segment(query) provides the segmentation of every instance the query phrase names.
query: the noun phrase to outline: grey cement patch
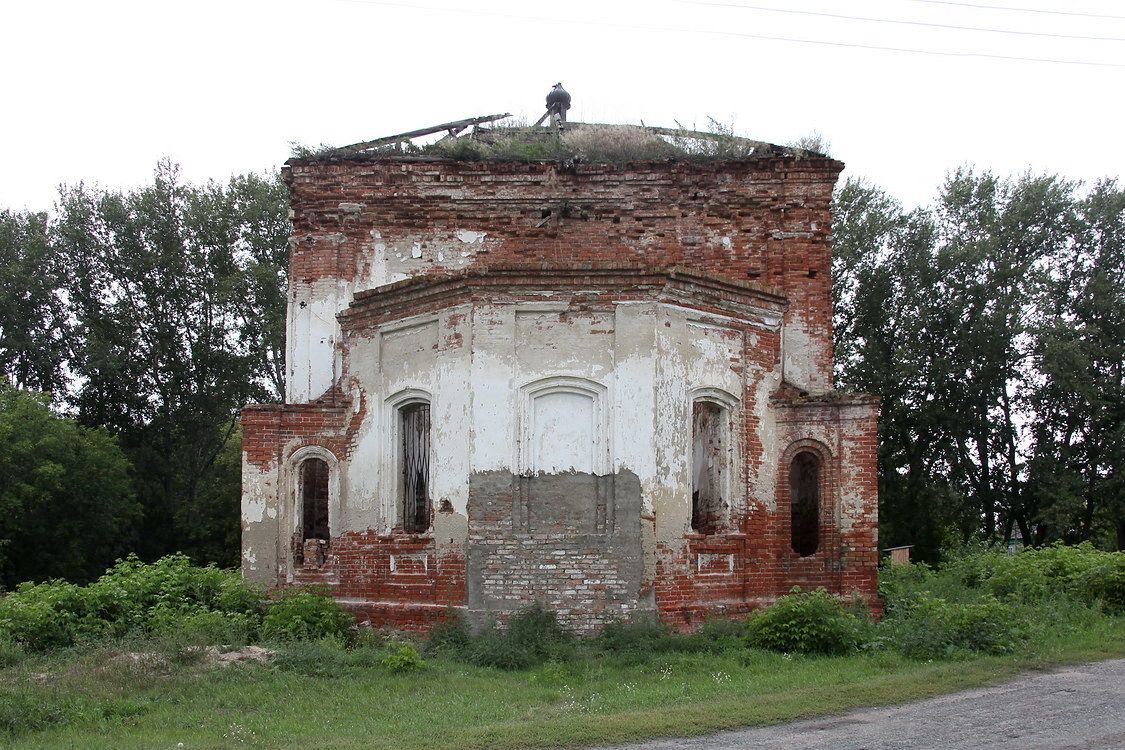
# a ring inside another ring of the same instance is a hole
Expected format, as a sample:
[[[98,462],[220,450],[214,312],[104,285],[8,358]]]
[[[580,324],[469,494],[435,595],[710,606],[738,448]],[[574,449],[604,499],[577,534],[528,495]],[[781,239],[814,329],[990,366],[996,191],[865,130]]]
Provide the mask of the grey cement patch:
[[[627,470],[607,477],[577,472],[520,476],[502,470],[475,474],[469,479],[469,532],[466,557],[467,599],[469,617],[478,627],[494,616],[501,618],[538,601],[556,613],[564,624],[580,632],[588,632],[614,620],[630,618],[652,607],[648,596],[642,608],[640,593],[643,565],[640,522],[641,492],[639,477]]]

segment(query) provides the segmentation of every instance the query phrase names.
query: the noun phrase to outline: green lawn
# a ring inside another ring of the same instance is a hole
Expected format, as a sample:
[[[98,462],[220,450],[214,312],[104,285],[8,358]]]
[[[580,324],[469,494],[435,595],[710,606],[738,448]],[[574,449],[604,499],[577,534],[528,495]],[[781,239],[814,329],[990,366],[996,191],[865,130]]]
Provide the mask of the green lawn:
[[[376,667],[347,666],[337,677],[314,676],[320,669],[281,664],[205,668],[186,666],[164,669],[133,665],[109,648],[26,658],[0,672],[0,719],[13,734],[8,741],[13,748],[320,748],[509,748],[575,746],[700,733],[841,711],[858,706],[893,703],[995,682],[1018,672],[1068,662],[1125,656],[1125,625],[1121,618],[1106,618],[1064,636],[1040,641],[1018,655],[929,662],[911,661],[890,651],[841,657],[804,657],[741,649],[715,654],[662,653],[642,659],[589,654],[567,663],[550,663],[528,671],[505,672],[435,659],[421,672],[395,675]]]

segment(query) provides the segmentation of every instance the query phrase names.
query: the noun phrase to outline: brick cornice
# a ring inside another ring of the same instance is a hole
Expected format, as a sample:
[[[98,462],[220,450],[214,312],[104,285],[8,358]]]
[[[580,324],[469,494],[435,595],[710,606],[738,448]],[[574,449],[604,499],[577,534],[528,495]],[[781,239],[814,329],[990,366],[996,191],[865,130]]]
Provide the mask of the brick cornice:
[[[649,300],[725,313],[775,326],[787,307],[787,300],[774,288],[715,276],[677,267],[657,268],[606,263],[560,264],[541,264],[477,266],[459,273],[419,276],[357,293],[352,303],[337,316],[345,332],[409,316],[421,310],[431,310],[472,301],[505,302],[525,301],[531,294],[540,299],[543,294],[582,295],[589,301],[607,302]]]

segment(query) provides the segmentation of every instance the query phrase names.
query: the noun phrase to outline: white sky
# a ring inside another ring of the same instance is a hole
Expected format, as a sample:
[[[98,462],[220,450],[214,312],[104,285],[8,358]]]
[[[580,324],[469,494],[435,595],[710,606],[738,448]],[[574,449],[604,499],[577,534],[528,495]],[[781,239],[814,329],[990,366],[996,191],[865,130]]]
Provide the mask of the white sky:
[[[917,0],[574,0],[548,3],[535,0],[194,0],[187,2],[104,0],[0,0],[0,144],[0,208],[49,209],[60,183],[89,182],[117,189],[141,185],[164,155],[182,164],[187,179],[202,180],[279,166],[289,155],[289,142],[340,145],[465,117],[509,111],[536,120],[551,84],[561,80],[574,97],[571,120],[705,126],[710,115],[749,136],[782,144],[816,129],[831,141],[831,153],[848,164],[845,176],[865,176],[910,204],[927,201],[947,171],[965,162],[1007,175],[1029,169],[1084,179],[1121,175],[1125,153],[1125,3],[1121,0],[964,0],[959,4]],[[797,38],[844,44],[1102,63],[1092,66],[895,52],[754,38],[748,35]],[[1050,34],[1018,35],[817,17],[792,10]],[[1112,18],[1036,13],[1025,9],[1119,16]],[[965,3],[1023,8],[1017,11],[966,7]],[[1111,37],[1116,40],[1064,39],[1057,35]]]

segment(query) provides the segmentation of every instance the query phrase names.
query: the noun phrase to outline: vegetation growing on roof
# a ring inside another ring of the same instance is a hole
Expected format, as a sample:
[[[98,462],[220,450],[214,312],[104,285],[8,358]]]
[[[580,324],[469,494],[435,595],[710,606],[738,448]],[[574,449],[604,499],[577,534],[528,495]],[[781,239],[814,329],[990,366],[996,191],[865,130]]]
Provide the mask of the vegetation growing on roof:
[[[699,162],[740,160],[756,156],[782,154],[799,156],[817,156],[816,150],[803,147],[785,148],[735,135],[733,127],[711,119],[707,131],[697,131],[678,124],[676,129],[633,125],[568,123],[560,131],[550,127],[529,126],[523,120],[509,119],[503,122],[477,127],[462,136],[449,135],[429,144],[418,144],[407,138],[393,142],[379,141],[336,148],[323,145],[314,148],[292,143],[292,154],[295,159],[392,158],[443,158],[464,161],[562,161],[580,163],[617,163],[672,160]]]
[[[680,126],[674,129],[629,125],[597,124],[572,124],[559,135],[553,129],[502,125],[478,130],[468,136],[446,139],[418,149],[418,153],[462,160],[561,160],[588,163],[622,163],[636,161],[684,160],[698,162],[744,159],[776,147],[735,135],[733,128],[711,119],[709,131],[696,131]]]

